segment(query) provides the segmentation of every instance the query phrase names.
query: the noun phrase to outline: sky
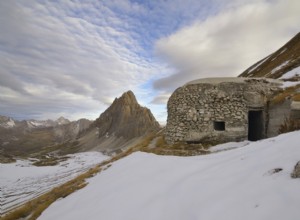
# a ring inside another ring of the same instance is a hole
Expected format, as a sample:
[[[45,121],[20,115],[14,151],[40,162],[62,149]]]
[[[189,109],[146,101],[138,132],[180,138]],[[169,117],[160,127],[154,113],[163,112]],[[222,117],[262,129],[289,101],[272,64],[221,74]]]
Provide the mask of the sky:
[[[300,10],[300,1],[296,0],[150,0],[48,0],[0,0],[0,115],[9,116],[19,120],[28,119],[56,119],[61,116],[74,120],[81,118],[95,119],[111,104],[114,99],[129,90],[133,91],[141,105],[149,108],[160,123],[165,125],[167,116],[167,100],[174,90],[191,80],[210,77],[232,77],[238,75],[254,63],[278,49],[299,32]]]

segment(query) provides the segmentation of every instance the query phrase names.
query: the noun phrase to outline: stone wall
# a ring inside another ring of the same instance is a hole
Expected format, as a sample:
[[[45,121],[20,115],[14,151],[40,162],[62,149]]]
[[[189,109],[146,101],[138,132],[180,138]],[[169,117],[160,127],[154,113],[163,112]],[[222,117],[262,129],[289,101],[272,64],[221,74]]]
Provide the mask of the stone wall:
[[[168,102],[168,116],[166,130],[165,134],[166,140],[170,144],[183,141],[186,142],[218,142],[235,141],[247,139],[248,133],[248,113],[249,109],[259,110],[263,111],[264,124],[265,122],[266,104],[270,95],[277,89],[274,84],[262,79],[246,79],[226,78],[226,80],[215,80],[211,81],[203,80],[191,82],[179,88],[173,93]],[[223,130],[223,124],[226,129]]]

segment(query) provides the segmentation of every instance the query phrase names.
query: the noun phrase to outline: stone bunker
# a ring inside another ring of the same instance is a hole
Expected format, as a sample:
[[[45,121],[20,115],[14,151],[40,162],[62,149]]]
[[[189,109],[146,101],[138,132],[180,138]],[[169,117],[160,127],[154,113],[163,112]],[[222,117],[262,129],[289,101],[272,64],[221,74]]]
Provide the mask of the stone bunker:
[[[277,114],[269,115],[269,100],[280,90],[281,81],[277,80],[261,78],[208,78],[192,81],[177,89],[171,96],[168,102],[168,116],[165,135],[166,141],[170,144],[178,142],[196,143],[209,142],[221,142],[247,140],[246,139],[254,141],[271,136],[267,133],[276,133],[273,128],[269,128],[271,117],[276,117]]]

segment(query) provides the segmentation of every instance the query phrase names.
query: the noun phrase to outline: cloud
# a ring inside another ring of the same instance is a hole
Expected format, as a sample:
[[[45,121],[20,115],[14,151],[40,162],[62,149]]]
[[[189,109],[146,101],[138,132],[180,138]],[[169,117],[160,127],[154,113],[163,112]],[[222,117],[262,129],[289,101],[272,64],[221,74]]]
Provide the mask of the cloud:
[[[163,77],[168,75],[168,70],[161,65],[160,61],[153,56],[153,45],[156,39],[172,33],[197,18],[203,19],[210,13],[214,13],[221,8],[220,0],[207,1],[191,0],[184,1],[178,0],[140,1],[123,0],[97,1],[90,0],[84,1],[75,0],[71,1],[25,1],[11,0],[9,1],[0,1],[0,66],[1,88],[0,101],[1,105],[0,114],[26,118],[58,117],[61,112],[74,119],[82,111],[89,115],[100,114],[113,99],[129,89],[134,91],[142,104],[153,106],[151,101],[155,93],[151,87],[143,88],[143,86],[159,76]],[[160,108],[156,105],[154,109]]]
[[[160,39],[156,42],[156,53],[165,60],[167,64],[176,70],[175,72],[154,82],[154,88],[163,91],[171,91],[191,80],[199,78],[225,76],[237,76],[248,67],[264,57],[275,51],[291,38],[299,31],[300,9],[300,3],[296,0],[291,0],[287,2],[284,0],[276,1],[253,1],[249,3],[246,1],[237,1],[233,4],[227,5],[224,10],[208,17],[204,20],[196,21],[191,25],[182,28],[175,33]]]
[[[80,111],[95,116],[95,111],[99,115],[114,97],[120,96],[124,92],[130,89],[139,92],[139,86],[153,75],[156,67],[143,58],[136,55],[142,50],[138,41],[134,40],[126,29],[126,19],[122,21],[115,12],[99,2],[89,1],[82,3],[78,1],[66,1],[58,3],[47,1],[41,3],[33,1],[29,2],[13,1],[0,1],[0,25],[2,34],[0,36],[0,85],[3,93],[0,94],[1,110],[0,114],[26,118],[31,117],[38,118],[45,117],[49,112],[49,117],[56,116],[61,113],[67,114],[73,119]]]
[[[163,94],[160,94],[155,97],[151,102],[153,104],[166,104],[171,94],[169,93],[165,94],[167,93]]]

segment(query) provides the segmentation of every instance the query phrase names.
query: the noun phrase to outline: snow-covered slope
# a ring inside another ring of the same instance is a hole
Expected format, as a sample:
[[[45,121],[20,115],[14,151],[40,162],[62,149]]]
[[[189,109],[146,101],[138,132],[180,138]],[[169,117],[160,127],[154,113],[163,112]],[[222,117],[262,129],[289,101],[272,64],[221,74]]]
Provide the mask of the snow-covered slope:
[[[256,142],[250,142],[247,146],[243,141],[239,148],[208,155],[189,157],[161,156],[138,152],[116,162],[109,168],[91,179],[89,185],[64,199],[57,201],[46,210],[39,219],[46,220],[58,219],[62,220],[91,219],[120,220],[190,220],[198,219],[213,220],[240,220],[279,219],[298,220],[300,215],[300,179],[292,179],[290,175],[295,165],[300,160],[299,131]]]
[[[0,172],[1,176],[0,180],[1,196],[1,213],[4,213],[32,199],[45,192],[74,178],[78,175],[86,171],[97,164],[108,158],[108,157],[98,152],[86,152],[84,153],[79,153],[71,155],[68,155],[70,158],[56,166],[38,167],[31,165],[31,162],[27,160],[19,160],[15,163],[7,164],[0,164]]]

